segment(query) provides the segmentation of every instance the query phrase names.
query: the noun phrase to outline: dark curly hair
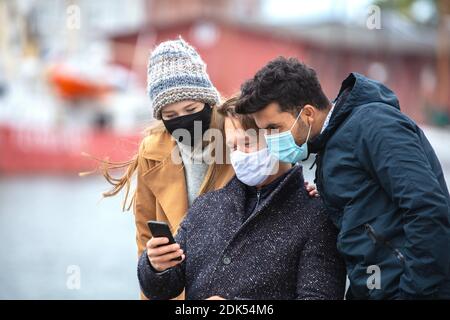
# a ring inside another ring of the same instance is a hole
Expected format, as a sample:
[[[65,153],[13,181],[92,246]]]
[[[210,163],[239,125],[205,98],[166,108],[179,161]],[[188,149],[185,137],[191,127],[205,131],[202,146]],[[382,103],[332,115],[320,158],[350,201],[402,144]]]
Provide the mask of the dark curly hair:
[[[242,114],[254,113],[263,109],[269,104],[273,102],[277,102],[281,110],[295,114],[298,110],[309,104],[319,109],[325,109],[331,104],[323,92],[315,71],[295,58],[286,58],[280,56],[270,62],[256,73],[254,77],[246,81],[241,87],[241,94],[236,104],[235,112]]]

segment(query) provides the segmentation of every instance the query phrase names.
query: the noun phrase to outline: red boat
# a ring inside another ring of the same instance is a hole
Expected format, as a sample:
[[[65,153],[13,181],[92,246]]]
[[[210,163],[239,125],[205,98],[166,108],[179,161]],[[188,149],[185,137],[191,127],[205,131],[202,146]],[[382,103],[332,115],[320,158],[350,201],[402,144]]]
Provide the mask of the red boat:
[[[87,155],[102,159],[107,159],[111,161],[127,161],[137,152],[140,137],[139,133],[127,134],[118,134],[111,131],[93,130],[78,131],[63,129],[25,129],[2,125],[0,125],[0,174],[21,173],[65,173],[74,174],[84,171],[90,171],[95,169],[99,163]]]

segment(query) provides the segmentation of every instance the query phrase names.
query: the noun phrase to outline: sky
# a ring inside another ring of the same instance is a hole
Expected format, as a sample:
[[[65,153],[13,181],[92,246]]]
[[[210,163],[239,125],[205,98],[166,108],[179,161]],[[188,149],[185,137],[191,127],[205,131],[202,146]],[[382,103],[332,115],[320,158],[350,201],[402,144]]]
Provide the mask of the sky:
[[[363,19],[365,20],[369,11],[369,7],[373,0],[289,0],[265,0],[263,4],[263,15],[270,19],[275,23],[279,22],[298,21],[308,22],[317,21],[325,18],[334,17],[343,17],[346,21],[350,19]]]
[[[262,12],[265,17],[274,23],[285,22],[315,22],[330,18],[338,19],[342,18],[343,22],[349,22],[364,23],[369,15],[371,6],[374,0],[263,0]],[[415,18],[417,22],[425,23],[431,19],[436,13],[436,9],[430,0],[417,0],[413,5],[411,9],[411,13]]]

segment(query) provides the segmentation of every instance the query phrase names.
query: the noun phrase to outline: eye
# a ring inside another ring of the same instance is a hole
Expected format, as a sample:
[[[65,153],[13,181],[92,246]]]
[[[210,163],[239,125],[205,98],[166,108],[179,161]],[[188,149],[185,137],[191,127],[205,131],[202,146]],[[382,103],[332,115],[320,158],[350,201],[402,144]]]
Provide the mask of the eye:
[[[250,138],[248,137],[247,136],[244,142],[244,146],[247,148],[253,145],[253,144]]]
[[[163,118],[166,120],[168,120],[173,118],[176,116],[173,114],[166,115],[168,114],[164,115],[163,114]]]
[[[186,112],[192,113],[192,112],[196,111],[196,110],[195,106],[194,108],[190,108],[186,109]]]

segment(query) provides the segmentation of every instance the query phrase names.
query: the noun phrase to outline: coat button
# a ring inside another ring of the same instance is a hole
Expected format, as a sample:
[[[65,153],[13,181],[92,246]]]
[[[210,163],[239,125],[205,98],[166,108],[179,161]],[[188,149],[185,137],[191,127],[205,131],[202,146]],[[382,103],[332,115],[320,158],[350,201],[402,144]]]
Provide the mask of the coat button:
[[[223,264],[228,265],[231,263],[231,259],[228,257],[224,257],[223,260]]]

